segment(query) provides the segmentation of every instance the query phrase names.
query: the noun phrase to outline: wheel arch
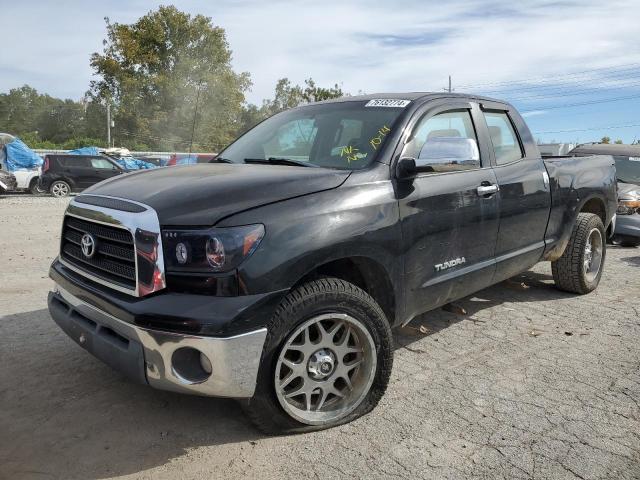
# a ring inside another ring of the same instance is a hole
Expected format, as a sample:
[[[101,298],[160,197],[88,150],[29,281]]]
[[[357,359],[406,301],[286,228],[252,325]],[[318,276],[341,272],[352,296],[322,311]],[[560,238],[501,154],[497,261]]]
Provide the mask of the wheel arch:
[[[398,317],[396,290],[390,272],[379,262],[367,256],[347,256],[339,258],[331,259],[317,265],[307,271],[295,284],[293,288],[301,284],[319,277],[329,276],[341,279],[357,286],[369,294],[381,307],[390,325],[394,326]]]

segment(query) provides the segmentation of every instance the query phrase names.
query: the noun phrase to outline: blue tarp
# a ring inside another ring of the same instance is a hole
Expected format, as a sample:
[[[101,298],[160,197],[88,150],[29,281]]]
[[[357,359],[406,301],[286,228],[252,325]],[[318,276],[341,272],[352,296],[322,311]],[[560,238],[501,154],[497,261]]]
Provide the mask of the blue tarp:
[[[91,155],[96,156],[100,154],[100,150],[96,147],[83,147],[73,150],[69,151],[68,154],[81,155]]]
[[[132,170],[147,169],[156,168],[156,166],[152,163],[131,157],[127,157],[125,158],[115,159],[118,164],[127,170]]]
[[[40,167],[43,163],[43,159],[19,139],[17,138],[5,146],[6,154],[5,164],[8,171],[25,170],[30,170]]]

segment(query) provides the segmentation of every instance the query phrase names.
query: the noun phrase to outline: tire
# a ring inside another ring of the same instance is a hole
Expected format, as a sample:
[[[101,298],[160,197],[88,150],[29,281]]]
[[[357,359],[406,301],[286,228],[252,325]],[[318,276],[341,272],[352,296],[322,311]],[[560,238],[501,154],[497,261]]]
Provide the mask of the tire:
[[[33,195],[37,195],[45,193],[44,189],[40,188],[38,178],[36,178],[31,181],[29,188],[31,194]]]
[[[57,180],[52,183],[50,189],[50,193],[55,197],[60,198],[65,197],[69,195],[71,191],[70,185],[66,182],[61,180]]]
[[[381,308],[366,292],[349,282],[329,277],[307,282],[288,294],[278,308],[269,323],[254,395],[251,399],[240,401],[244,411],[258,429],[268,434],[300,433],[325,429],[344,424],[368,413],[376,406],[387,387],[393,363],[392,334],[389,324]],[[316,392],[285,398],[299,389]],[[346,348],[360,353],[344,353]],[[344,382],[345,370],[349,383]],[[296,371],[286,365],[295,365]],[[333,395],[334,391],[345,396]]]
[[[579,213],[568,244],[562,256],[552,263],[552,273],[557,288],[569,292],[581,294],[587,294],[596,289],[602,276],[606,255],[606,234],[604,226],[601,220],[597,215],[588,213]]]

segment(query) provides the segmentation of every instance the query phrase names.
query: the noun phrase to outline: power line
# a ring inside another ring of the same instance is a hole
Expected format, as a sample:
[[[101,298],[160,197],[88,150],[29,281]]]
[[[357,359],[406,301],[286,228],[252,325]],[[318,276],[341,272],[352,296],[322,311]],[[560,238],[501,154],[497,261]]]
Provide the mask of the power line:
[[[501,90],[477,90],[477,92],[481,92],[485,94],[490,95],[498,93],[504,95],[511,94],[522,95],[543,93],[552,93],[569,89],[574,90],[584,84],[584,82],[579,85],[575,83],[560,83],[551,85],[537,86],[531,86],[526,88]],[[602,77],[597,80],[603,84],[597,84],[589,88],[599,89],[616,88],[624,87],[630,82],[637,82],[640,78],[640,69],[637,74],[624,77]]]
[[[589,131],[602,130],[606,130],[624,128],[640,127],[640,124],[629,124],[625,125],[606,126],[600,127],[592,127],[581,129],[573,129],[550,131],[545,131],[531,132],[535,135],[544,134],[567,133]]]
[[[622,90],[627,89],[632,90],[636,87],[640,87],[640,82],[612,87],[595,87],[578,90],[561,90],[554,92],[550,92],[546,94],[536,95],[529,95],[521,96],[517,95],[513,96],[506,92],[502,96],[502,98],[520,101],[526,101],[569,96],[578,96],[617,90]]]
[[[608,99],[596,100],[584,102],[580,102],[571,104],[566,104],[546,106],[540,106],[534,109],[522,110],[519,111],[523,113],[540,110],[546,110],[564,108],[571,108],[573,107],[590,105],[594,104],[607,103],[631,99],[640,98],[640,94],[636,94],[638,95],[633,95],[624,97],[620,97]]]
[[[554,75],[552,79],[550,74],[538,77],[531,77],[521,80],[513,80],[498,82],[492,82],[472,84],[458,85],[459,88],[475,88],[485,86],[496,86],[516,84],[520,83],[543,82],[555,81],[561,78],[572,77],[602,71],[609,71],[616,70],[620,71],[629,70],[640,67],[640,63],[631,63],[621,65],[597,68],[576,72],[571,72],[566,74]]]

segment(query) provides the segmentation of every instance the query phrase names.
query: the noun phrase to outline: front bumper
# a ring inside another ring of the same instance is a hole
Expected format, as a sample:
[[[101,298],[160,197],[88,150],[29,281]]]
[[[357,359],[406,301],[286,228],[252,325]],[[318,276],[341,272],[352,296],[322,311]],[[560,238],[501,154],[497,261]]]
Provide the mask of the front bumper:
[[[88,303],[57,285],[55,290],[49,293],[48,302],[50,314],[56,323],[79,345],[135,382],[146,384],[159,389],[199,395],[240,398],[247,398],[253,395],[267,329],[262,328],[230,337],[209,337],[192,334],[160,331],[140,327],[122,320]],[[210,373],[204,370],[199,360],[199,353],[205,354],[210,363]]]
[[[617,215],[617,222],[615,228],[615,235],[621,235],[635,237],[640,237],[640,214],[636,213],[632,215]]]

